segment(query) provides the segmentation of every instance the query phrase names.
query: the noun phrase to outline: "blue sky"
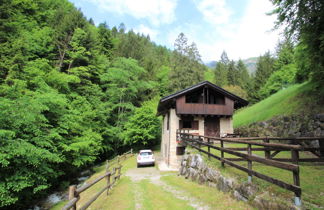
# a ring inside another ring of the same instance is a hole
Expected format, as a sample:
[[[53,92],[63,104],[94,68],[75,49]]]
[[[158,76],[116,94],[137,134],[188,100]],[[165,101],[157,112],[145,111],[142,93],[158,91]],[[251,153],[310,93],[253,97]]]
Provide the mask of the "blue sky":
[[[273,9],[269,0],[70,0],[77,7],[81,9],[87,18],[92,18],[97,25],[102,22],[106,22],[110,27],[117,26],[121,23],[125,23],[127,31],[131,29],[137,32],[150,35],[152,41],[158,44],[166,46],[172,50],[174,42],[180,32],[182,32],[187,36],[189,43],[195,42],[204,62],[215,60],[219,60],[223,50],[226,51],[230,59],[244,59],[259,56],[268,50],[273,51],[279,39],[279,31],[272,31],[276,17],[265,15]]]

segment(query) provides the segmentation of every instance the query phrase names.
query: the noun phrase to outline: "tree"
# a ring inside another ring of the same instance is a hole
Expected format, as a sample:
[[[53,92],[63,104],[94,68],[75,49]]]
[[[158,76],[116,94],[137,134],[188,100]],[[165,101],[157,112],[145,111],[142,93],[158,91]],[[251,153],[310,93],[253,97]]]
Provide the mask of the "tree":
[[[248,95],[246,91],[244,90],[239,86],[231,85],[226,85],[228,86],[224,86],[223,88],[228,91],[244,99],[247,99]]]
[[[227,75],[228,74],[227,67],[224,63],[221,62],[217,62],[215,69],[215,84],[221,87],[222,87],[228,84],[228,80]]]
[[[188,45],[186,36],[181,32],[178,37],[175,41],[174,47],[175,49],[173,53],[172,62],[172,70],[170,73],[170,91],[177,91],[202,81],[204,77],[204,73],[205,67],[201,62],[201,57],[195,43]]]
[[[240,58],[236,65],[236,67],[238,75],[238,80],[237,78],[238,86],[239,86],[245,90],[247,90],[250,85],[250,76],[247,69],[245,65],[241,59]]]
[[[302,45],[304,53],[304,58],[308,60],[310,66],[310,70],[307,76],[309,77],[316,83],[323,87],[324,83],[324,12],[324,2],[316,0],[296,0],[292,1],[276,0],[271,0],[275,7],[276,7],[272,13],[277,15],[277,21],[276,26],[278,27],[282,25],[285,26],[285,33],[288,37],[292,37],[299,42],[300,45]],[[301,69],[297,71],[305,71]],[[321,87],[320,90],[324,90]]]
[[[259,58],[257,64],[255,76],[255,90],[257,91],[263,86],[264,86],[267,80],[270,76],[274,70],[273,66],[274,64],[274,59],[270,54],[270,52],[268,52],[261,56]]]
[[[233,60],[229,62],[227,70],[228,71],[227,76],[228,84],[231,85],[237,86],[238,84],[238,76],[239,78],[238,72],[235,65],[235,63]]]
[[[263,99],[277,92],[282,89],[286,88],[290,85],[295,83],[295,78],[297,70],[296,65],[294,64],[289,64],[284,66],[279,70],[274,72],[269,78],[266,82],[266,83],[259,91],[259,95],[261,99]]]
[[[159,97],[149,101],[144,102],[141,107],[135,109],[134,113],[129,119],[125,125],[125,129],[123,133],[123,137],[125,144],[129,145],[150,146],[158,144],[160,138],[161,132],[161,121],[156,115],[156,113]]]

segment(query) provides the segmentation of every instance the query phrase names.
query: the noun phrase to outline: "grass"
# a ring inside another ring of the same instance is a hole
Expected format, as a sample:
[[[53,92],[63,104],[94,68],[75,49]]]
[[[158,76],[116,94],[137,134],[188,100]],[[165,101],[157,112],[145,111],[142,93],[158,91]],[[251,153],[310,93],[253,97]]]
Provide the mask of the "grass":
[[[228,194],[220,191],[215,188],[208,187],[188,180],[183,177],[179,177],[172,175],[168,175],[170,176],[164,176],[163,175],[162,180],[176,188],[176,189],[185,191],[192,197],[194,197],[211,207],[221,210],[222,209],[251,209],[253,208],[246,203],[242,201],[236,201],[234,202],[232,197]]]
[[[142,209],[155,209],[164,210],[171,209],[169,210],[176,209],[186,209],[188,210],[195,209],[190,206],[189,206],[187,201],[178,199],[170,193],[164,190],[159,186],[150,183],[148,179],[144,180],[141,180],[139,184],[141,189],[141,193],[143,196],[143,202],[141,208]]]
[[[166,190],[162,187],[149,179],[144,179],[136,182],[131,180],[128,176],[122,175],[122,177],[109,193],[109,197],[104,193],[87,209],[137,209],[137,208],[150,210],[151,209],[171,210],[176,209],[184,209],[189,210],[194,209],[186,199],[180,199],[172,193]],[[180,192],[182,196],[194,199],[213,209],[252,209],[248,204],[241,201],[237,201],[230,197],[230,195],[219,191],[216,189],[187,180],[182,177],[178,176],[176,172],[161,172],[161,181],[171,187]],[[105,181],[101,181],[81,194],[80,200],[77,204],[77,208],[80,207],[105,185]],[[135,157],[132,157],[123,162],[122,174],[125,174],[127,170],[136,168],[136,162]],[[105,164],[103,164],[94,169],[97,172],[86,181],[89,182],[105,173]],[[60,203],[51,209],[61,209],[67,201],[66,201]],[[137,202],[139,198],[141,202]]]
[[[320,165],[314,166],[307,163],[300,163],[300,180],[302,191],[302,200],[307,203],[310,203],[324,207],[324,178],[323,173],[324,169],[324,165]],[[285,170],[269,166],[264,165],[260,163],[253,162],[252,169],[263,174],[270,176],[289,183],[293,184],[293,179],[292,172]],[[206,158],[204,158],[210,166],[217,168],[220,172],[226,176],[235,178],[241,182],[247,182],[247,175],[246,173],[235,168],[231,167],[227,165],[223,168],[218,160],[212,158],[209,161],[206,154],[201,153]],[[290,200],[294,197],[294,193],[267,182],[258,178],[254,177],[252,182],[258,185],[261,191],[266,190],[284,198]],[[278,154],[275,158],[291,158],[291,153],[284,151]],[[314,157],[311,153],[301,152],[300,154],[300,158],[305,158]],[[243,147],[242,144],[225,144],[225,147]],[[259,156],[264,157],[264,151],[254,151],[251,153]],[[242,161],[234,162],[247,168],[247,163]],[[212,153],[220,157],[220,151],[212,149],[211,150]],[[225,157],[229,158],[232,157],[236,157],[236,156],[225,153]],[[255,148],[258,146],[253,146],[251,147]],[[204,149],[207,151],[207,148]]]
[[[246,108],[241,109],[236,112],[233,118],[234,128],[238,127],[251,124],[251,123],[268,120],[275,116],[282,115],[291,115],[291,114],[314,111],[324,111],[322,106],[318,106],[313,102],[319,100],[309,92],[313,87],[313,83],[304,83],[302,84],[297,84],[280,91],[261,101],[260,102]],[[314,105],[316,107],[310,107]]]

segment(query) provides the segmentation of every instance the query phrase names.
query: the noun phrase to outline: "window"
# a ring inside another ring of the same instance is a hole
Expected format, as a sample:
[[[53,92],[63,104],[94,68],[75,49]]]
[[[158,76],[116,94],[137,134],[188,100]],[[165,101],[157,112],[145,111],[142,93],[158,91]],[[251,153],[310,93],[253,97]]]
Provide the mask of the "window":
[[[196,91],[189,94],[185,96],[186,102],[187,103],[203,103],[203,93],[202,89],[197,91]]]
[[[217,104],[224,105],[225,103],[225,97],[222,95],[215,93],[209,93],[208,100],[208,104]]]
[[[191,117],[183,117],[179,122],[179,128],[181,129],[185,129],[198,130],[199,128],[199,122],[197,120],[193,120],[193,118]]]

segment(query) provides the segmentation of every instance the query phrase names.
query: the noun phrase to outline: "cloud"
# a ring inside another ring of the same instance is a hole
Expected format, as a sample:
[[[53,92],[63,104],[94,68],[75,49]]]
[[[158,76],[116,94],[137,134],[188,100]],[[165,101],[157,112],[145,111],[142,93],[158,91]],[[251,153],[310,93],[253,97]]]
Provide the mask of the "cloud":
[[[154,25],[167,24],[172,23],[175,19],[175,11],[177,4],[177,0],[119,0],[88,0],[98,5],[99,8],[107,11],[117,13],[123,15],[127,14],[137,19],[147,19]]]
[[[227,6],[226,8],[225,0],[194,0],[194,2],[197,8],[203,15],[205,20],[210,23],[215,24],[222,24],[227,23],[232,12]]]
[[[133,29],[134,31],[135,32],[146,35],[149,35],[151,39],[152,40],[156,40],[157,36],[159,33],[158,31],[151,28],[142,24],[139,25],[139,26]]]
[[[265,14],[273,9],[272,4],[267,0],[249,0],[246,8],[242,17],[236,21],[229,19],[227,24],[218,24],[215,22],[208,27],[202,24],[198,25],[184,25],[179,28],[179,27],[169,33],[169,43],[176,33],[183,32],[188,38],[196,43],[203,60],[204,61],[219,60],[222,52],[224,49],[226,51],[230,59],[238,60],[240,58],[244,59],[246,58],[259,56],[270,50],[274,50],[279,38],[280,31],[271,31],[275,21],[276,17],[267,15]]]

